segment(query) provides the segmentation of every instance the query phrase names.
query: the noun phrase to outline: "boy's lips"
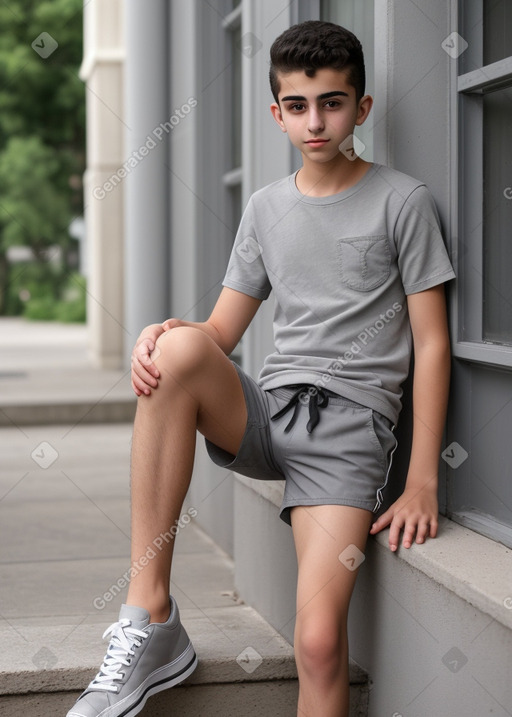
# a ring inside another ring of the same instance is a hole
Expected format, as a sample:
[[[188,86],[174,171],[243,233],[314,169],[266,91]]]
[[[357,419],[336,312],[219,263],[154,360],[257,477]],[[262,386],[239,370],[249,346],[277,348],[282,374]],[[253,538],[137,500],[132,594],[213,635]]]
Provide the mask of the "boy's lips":
[[[315,139],[307,140],[306,142],[307,144],[312,145],[319,145],[327,143],[330,139],[318,138],[313,138]]]

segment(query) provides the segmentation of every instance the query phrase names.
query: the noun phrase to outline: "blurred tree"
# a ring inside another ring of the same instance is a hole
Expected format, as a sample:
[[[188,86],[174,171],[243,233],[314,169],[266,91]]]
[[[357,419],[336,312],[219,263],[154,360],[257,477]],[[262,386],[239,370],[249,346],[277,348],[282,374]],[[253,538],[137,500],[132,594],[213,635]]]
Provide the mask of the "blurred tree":
[[[83,213],[81,179],[85,164],[85,88],[78,75],[82,54],[82,0],[11,0],[0,7],[0,313],[4,313],[6,288],[9,282],[8,248],[16,244],[31,247],[35,259],[41,262],[48,259],[45,249],[53,245],[62,246],[66,258],[66,250],[70,243],[67,228],[72,218]]]

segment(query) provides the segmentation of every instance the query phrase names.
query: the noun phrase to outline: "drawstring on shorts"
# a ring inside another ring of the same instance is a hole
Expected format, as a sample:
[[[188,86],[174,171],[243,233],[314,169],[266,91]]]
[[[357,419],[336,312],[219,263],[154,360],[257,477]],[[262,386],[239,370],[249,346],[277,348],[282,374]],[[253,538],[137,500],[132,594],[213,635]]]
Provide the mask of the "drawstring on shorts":
[[[289,432],[295,423],[300,409],[300,405],[309,404],[309,420],[306,427],[310,434],[318,424],[320,419],[320,414],[319,409],[327,407],[329,402],[329,398],[327,394],[323,389],[307,385],[303,385],[298,388],[284,407],[271,417],[273,421],[281,417],[294,407],[293,415],[284,430],[285,433]]]

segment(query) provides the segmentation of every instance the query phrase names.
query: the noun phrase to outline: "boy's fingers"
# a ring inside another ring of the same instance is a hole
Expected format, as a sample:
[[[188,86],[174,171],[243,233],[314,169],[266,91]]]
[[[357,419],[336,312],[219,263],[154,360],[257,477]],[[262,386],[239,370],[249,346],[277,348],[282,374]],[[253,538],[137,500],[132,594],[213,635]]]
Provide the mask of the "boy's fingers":
[[[167,331],[180,325],[180,320],[173,318],[169,319],[167,319],[162,325],[164,331]]]
[[[152,386],[142,379],[136,375],[132,375],[132,385],[137,395],[141,395],[144,394],[149,395]],[[157,386],[153,386],[154,389]]]
[[[392,519],[392,516],[389,511],[387,511],[379,517],[372,525],[370,531],[371,534],[374,534],[378,532],[389,525]]]
[[[146,367],[137,362],[132,365],[132,378],[141,389],[145,386],[156,388],[158,385],[158,377],[148,371]]]
[[[155,343],[148,339],[142,342],[140,346],[136,348],[134,355],[141,365],[153,375],[158,378],[159,376],[159,372],[156,366],[154,365],[153,360],[159,356],[159,349],[155,347]]]
[[[143,342],[140,346],[136,347],[132,355],[132,370],[142,377],[150,376],[156,378],[160,378],[160,373],[154,364],[153,359],[158,357],[159,353],[158,347],[155,348],[153,342]]]
[[[141,390],[136,384],[132,378],[131,383],[131,385],[133,390],[138,397],[139,397],[142,395],[142,391]]]
[[[403,526],[402,520],[395,517],[391,523],[389,535],[389,546],[392,551],[396,551],[398,547],[400,540],[400,533]]]
[[[417,530],[416,537],[416,541],[417,543],[421,543],[425,542],[426,537],[429,532],[429,527],[428,523],[424,522],[419,524]]]
[[[416,523],[406,525],[405,530],[404,528],[403,543],[404,547],[410,548],[413,542],[416,531]]]

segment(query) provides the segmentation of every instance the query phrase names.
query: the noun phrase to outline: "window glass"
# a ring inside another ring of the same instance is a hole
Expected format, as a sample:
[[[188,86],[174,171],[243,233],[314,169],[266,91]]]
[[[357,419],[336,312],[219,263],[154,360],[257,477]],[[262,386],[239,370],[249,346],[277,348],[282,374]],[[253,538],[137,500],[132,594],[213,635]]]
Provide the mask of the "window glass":
[[[512,87],[503,90],[485,94],[483,98],[483,133],[484,171],[483,214],[484,218],[483,231],[484,300],[483,323],[483,338],[487,341],[512,345],[512,127],[511,123],[512,109]]]
[[[484,65],[490,64],[510,56],[512,56],[512,2],[509,0],[486,0],[483,4],[484,33],[483,42]]]

